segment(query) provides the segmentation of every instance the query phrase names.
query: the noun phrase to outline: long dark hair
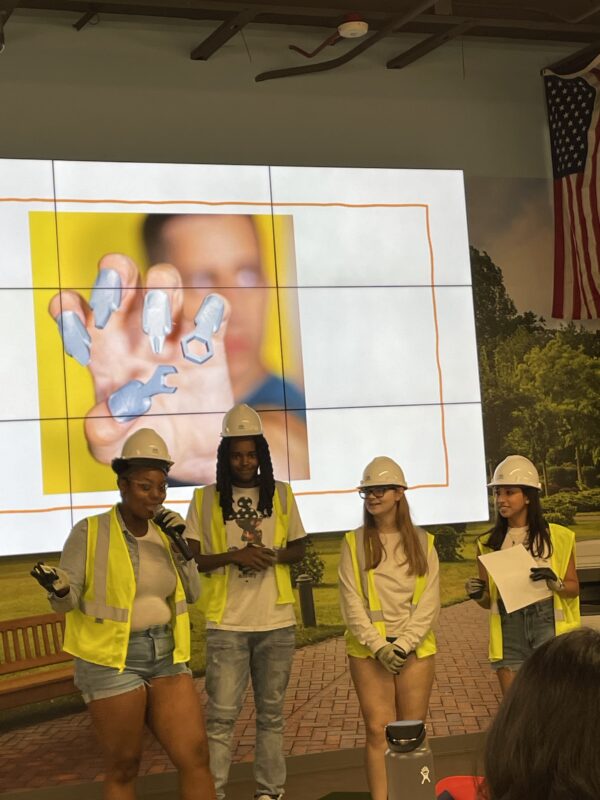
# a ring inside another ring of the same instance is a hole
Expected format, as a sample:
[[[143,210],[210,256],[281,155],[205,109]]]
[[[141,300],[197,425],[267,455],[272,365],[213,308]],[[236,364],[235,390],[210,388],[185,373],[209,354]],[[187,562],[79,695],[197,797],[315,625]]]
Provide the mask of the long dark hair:
[[[527,506],[527,524],[529,531],[529,549],[532,555],[537,558],[546,558],[552,555],[553,549],[548,526],[544,518],[541,506],[539,489],[527,486],[516,486],[522,490],[529,502]],[[494,527],[482,536],[482,540],[487,536],[485,545],[494,550],[501,550],[508,528],[508,520],[501,516],[496,510],[496,515]]]
[[[269,518],[272,514],[275,483],[271,458],[267,440],[261,435],[241,437],[251,439],[255,442],[259,465],[259,497],[257,511]],[[216,486],[218,493],[224,521],[236,518],[233,508],[231,474],[229,457],[232,439],[238,437],[223,437],[217,451]]]
[[[417,533],[412,522],[406,498],[404,492],[396,504],[396,525],[400,534],[406,558],[402,565],[408,564],[408,575],[425,575],[428,568],[427,555],[423,550]],[[380,562],[386,550],[375,524],[374,518],[368,511],[365,503],[363,523],[365,564],[366,569],[374,569]]]
[[[487,735],[484,763],[487,786],[482,789],[479,796],[488,800],[596,800],[600,797],[600,759],[598,755],[600,735],[600,633],[587,627],[553,638],[534,651],[521,668],[500,707]]]

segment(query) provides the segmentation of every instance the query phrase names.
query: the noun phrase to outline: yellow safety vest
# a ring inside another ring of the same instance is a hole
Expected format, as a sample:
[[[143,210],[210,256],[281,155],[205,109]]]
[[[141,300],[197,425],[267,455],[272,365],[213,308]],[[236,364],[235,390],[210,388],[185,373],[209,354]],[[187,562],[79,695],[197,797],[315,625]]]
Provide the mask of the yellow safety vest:
[[[382,637],[386,639],[386,629],[380,600],[375,585],[375,569],[364,570],[364,549],[362,545],[363,532],[360,528],[361,547],[357,547],[357,530],[346,533],[345,537],[350,549],[356,586],[372,623]],[[347,628],[345,632],[346,648],[349,655],[364,658],[375,657],[370,649],[359,642],[357,638]],[[422,658],[435,654],[437,650],[434,632],[430,630],[415,650],[417,657]],[[426,586],[427,579],[426,575],[417,576],[411,604],[411,614],[415,610]],[[428,556],[434,544],[434,538],[433,534],[425,533]],[[362,581],[366,571],[366,596]]]
[[[85,581],[78,607],[67,612],[63,649],[75,656],[93,663],[124,670],[130,632],[132,607],[136,591],[136,585],[133,567],[123,532],[119,523],[115,506],[107,513],[87,518],[87,543]],[[176,590],[168,600],[171,607],[174,642],[173,663],[187,662],[190,658],[190,626],[184,589],[173,560],[167,536],[157,529],[171,558],[176,577]]]
[[[200,545],[201,552],[206,555],[222,553],[227,551],[227,535],[218,493],[215,484],[195,489],[193,502],[195,502],[201,530]],[[200,605],[207,619],[216,624],[221,623],[227,602],[228,584],[232,565],[228,565],[207,573],[200,573],[201,588]],[[294,502],[290,485],[276,480],[273,501],[273,512],[275,516],[274,548],[285,548],[287,544],[288,522],[288,510]],[[289,564],[274,564],[275,575],[278,592],[277,604],[294,603]]]
[[[567,528],[556,524],[550,524],[549,529],[553,550],[550,562],[552,569],[559,578],[564,579],[571,555],[574,551],[575,537],[574,532]],[[581,623],[580,618],[579,597],[565,598],[553,591],[555,634],[559,635],[580,627]],[[492,578],[488,575],[490,591],[490,623],[489,656],[490,661],[497,661],[503,659],[503,645],[501,619],[498,603],[498,590]],[[477,543],[480,554],[494,552],[479,539]]]

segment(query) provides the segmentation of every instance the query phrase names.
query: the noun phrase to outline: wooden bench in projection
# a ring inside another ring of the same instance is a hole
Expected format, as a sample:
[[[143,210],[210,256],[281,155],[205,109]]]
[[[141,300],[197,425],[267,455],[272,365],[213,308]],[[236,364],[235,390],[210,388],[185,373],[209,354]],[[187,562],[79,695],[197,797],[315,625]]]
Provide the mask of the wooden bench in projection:
[[[49,613],[45,614],[10,620],[0,621],[0,676],[10,676],[0,678],[0,710],[11,708],[78,692],[73,682],[73,669],[72,656],[62,651],[65,623],[64,614]],[[21,674],[24,671],[39,667],[61,665],[54,668]]]

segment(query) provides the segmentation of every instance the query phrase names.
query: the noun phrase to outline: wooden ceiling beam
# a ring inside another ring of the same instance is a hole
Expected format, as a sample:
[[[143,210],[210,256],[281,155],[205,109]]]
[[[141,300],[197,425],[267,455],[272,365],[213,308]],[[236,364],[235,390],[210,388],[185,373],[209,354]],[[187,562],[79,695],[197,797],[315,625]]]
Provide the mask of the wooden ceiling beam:
[[[289,3],[285,5],[249,0],[242,2],[218,2],[212,0],[152,0],[111,0],[101,3],[102,14],[167,17],[222,22],[223,26],[210,35],[221,38],[231,31],[226,25],[243,12],[254,12],[253,21],[266,25],[306,26],[331,28],[337,26],[341,15],[341,8],[346,6],[347,0],[328,0],[327,6],[296,5]],[[587,23],[552,22],[528,19],[503,19],[498,17],[433,13],[420,13],[401,28],[403,32],[437,35],[447,29],[474,20],[476,24],[464,33],[470,36],[517,38],[582,42],[593,42],[600,39],[600,25]],[[0,0],[0,11],[15,8],[54,11],[69,11],[84,14],[90,10],[90,0]],[[358,0],[354,8],[369,24],[370,30],[377,32],[391,16],[374,9],[385,5]],[[430,7],[439,4],[444,0],[431,0]],[[199,46],[208,48],[207,39]],[[218,39],[212,39],[212,45],[218,44]]]
[[[560,75],[566,75],[580,71],[588,65],[595,58],[600,54],[600,40],[599,40],[552,64],[546,68]]]
[[[259,12],[252,8],[246,8],[241,11],[222,23],[219,27],[191,52],[190,57],[193,60],[200,60],[205,61],[249,23],[251,22],[258,16]]]
[[[374,33],[341,56],[337,58],[314,64],[299,67],[276,70],[261,73],[254,78],[258,82],[279,78],[332,70],[347,63],[352,60],[386,36],[397,30],[402,29],[405,25],[432,5],[432,0],[421,0],[404,14],[392,17]]]
[[[452,27],[445,31],[428,38],[397,56],[387,62],[386,67],[389,69],[401,69],[419,59],[453,39],[463,34],[472,28],[475,24],[473,20],[467,20],[460,24]]]

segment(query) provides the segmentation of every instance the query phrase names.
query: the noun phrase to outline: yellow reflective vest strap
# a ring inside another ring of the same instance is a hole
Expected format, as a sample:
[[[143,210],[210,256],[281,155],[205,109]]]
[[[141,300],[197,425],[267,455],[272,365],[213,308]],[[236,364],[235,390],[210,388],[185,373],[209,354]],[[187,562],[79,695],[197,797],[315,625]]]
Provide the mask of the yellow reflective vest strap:
[[[574,552],[575,538],[574,532],[563,526],[550,523],[549,528],[553,551],[550,561],[551,568],[559,578],[564,579],[571,556]],[[571,598],[563,597],[553,591],[555,634],[560,635],[581,626],[580,614],[579,597]],[[497,661],[503,659],[503,644],[501,618],[498,602],[499,596],[497,587],[492,578],[488,575],[490,591],[490,624],[489,657],[490,661]],[[481,554],[492,552],[480,539],[478,543],[478,549]]]
[[[136,589],[135,576],[124,535],[114,507],[108,513],[87,518],[86,575],[79,606],[66,614],[66,624],[63,648],[72,655],[100,665],[124,669],[130,633],[131,615]],[[184,589],[171,556],[176,578],[176,590],[170,601],[175,645],[173,657],[173,663],[187,662],[190,657],[190,626]],[[168,540],[162,532],[158,531],[170,556],[171,552]]]
[[[207,555],[227,552],[227,535],[218,493],[214,484],[196,489],[194,493],[194,500],[200,525],[200,542],[201,552]],[[232,564],[200,575],[201,586],[200,605],[207,619],[217,624],[221,623],[227,602],[228,586]],[[273,512],[275,516],[274,548],[286,548],[287,542],[289,511],[293,502],[292,490],[289,484],[276,481],[273,502]],[[276,564],[274,568],[278,593],[277,604],[294,603],[289,564]]]
[[[375,586],[375,573],[374,569],[364,570],[363,531],[359,529],[361,536],[357,536],[358,531],[349,531],[345,536],[350,550],[356,587],[362,599],[372,624],[383,638],[386,638],[386,629],[380,599]],[[375,657],[370,649],[359,642],[357,638],[347,629],[345,633],[346,648],[349,655],[364,658]],[[431,629],[415,650],[417,657],[422,658],[432,655],[437,651],[435,636]],[[426,586],[427,579],[426,575],[417,576],[411,604],[411,613],[415,610]],[[434,536],[426,532],[427,554],[429,555],[434,543]],[[363,574],[366,581],[366,597]],[[361,541],[357,546],[357,539]]]

